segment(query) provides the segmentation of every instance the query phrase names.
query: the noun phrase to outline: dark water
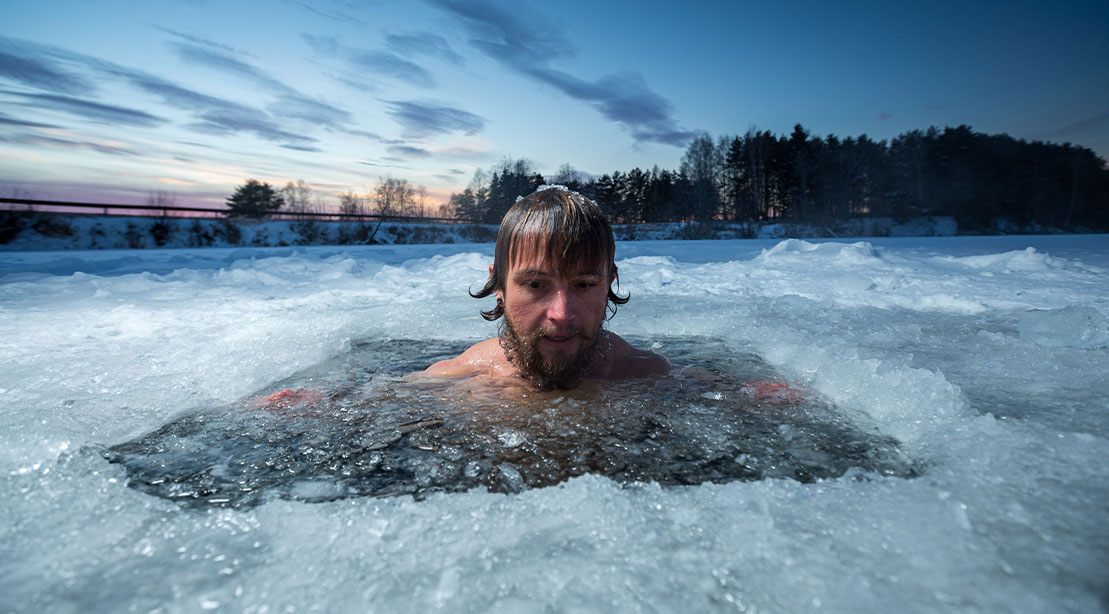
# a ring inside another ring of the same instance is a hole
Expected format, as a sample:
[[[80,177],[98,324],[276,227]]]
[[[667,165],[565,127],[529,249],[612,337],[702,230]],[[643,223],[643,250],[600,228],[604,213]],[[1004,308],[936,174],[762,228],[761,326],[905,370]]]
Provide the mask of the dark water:
[[[786,477],[804,482],[840,476],[852,468],[883,475],[913,478],[918,471],[890,437],[856,426],[831,404],[808,392],[765,385],[783,380],[756,355],[737,351],[721,342],[702,338],[631,339],[664,354],[680,369],[664,379],[590,383],[569,392],[534,392],[521,387],[490,386],[486,379],[448,381],[407,375],[443,358],[457,355],[465,346],[434,341],[392,340],[359,344],[348,353],[274,385],[259,395],[287,388],[323,391],[316,402],[264,410],[251,400],[182,417],[147,435],[103,451],[106,459],[124,465],[133,488],[190,505],[250,506],[273,496],[314,502],[354,496],[424,495],[438,491],[462,491],[480,487],[500,493],[552,485],[584,473],[602,474],[620,482],[654,481],[666,486]]]

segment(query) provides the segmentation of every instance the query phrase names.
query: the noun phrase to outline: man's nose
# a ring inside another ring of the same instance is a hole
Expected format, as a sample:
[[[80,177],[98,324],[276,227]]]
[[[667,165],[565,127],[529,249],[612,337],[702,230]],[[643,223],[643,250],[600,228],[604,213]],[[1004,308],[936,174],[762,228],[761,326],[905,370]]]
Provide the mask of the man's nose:
[[[564,322],[568,321],[572,318],[573,314],[571,303],[572,299],[568,291],[564,289],[557,289],[551,296],[547,306],[547,316],[549,320],[556,322]]]

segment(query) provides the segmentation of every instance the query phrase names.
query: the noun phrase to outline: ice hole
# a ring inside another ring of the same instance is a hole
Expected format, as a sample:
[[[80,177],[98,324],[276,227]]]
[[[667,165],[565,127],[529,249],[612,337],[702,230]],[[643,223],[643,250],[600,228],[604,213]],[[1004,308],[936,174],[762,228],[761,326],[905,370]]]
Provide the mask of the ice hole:
[[[466,345],[434,340],[377,340],[356,344],[351,351],[270,386],[249,400],[184,416],[140,438],[105,449],[104,457],[125,467],[131,487],[188,505],[251,506],[274,497],[314,502],[359,496],[411,495],[419,499],[433,492],[455,492],[478,488],[507,493],[554,485],[574,476],[597,473],[621,483],[656,482],[664,486],[779,478],[810,482],[846,474],[914,477],[920,469],[900,451],[897,440],[854,422],[827,400],[784,379],[756,354],[739,351],[720,340],[692,337],[629,339],[666,355],[676,367],[672,375],[658,379],[587,383],[569,392],[535,392],[522,387],[491,385],[487,379],[444,380],[410,375],[437,360],[459,354]],[[277,406],[258,407],[257,399],[285,389],[304,392]]]

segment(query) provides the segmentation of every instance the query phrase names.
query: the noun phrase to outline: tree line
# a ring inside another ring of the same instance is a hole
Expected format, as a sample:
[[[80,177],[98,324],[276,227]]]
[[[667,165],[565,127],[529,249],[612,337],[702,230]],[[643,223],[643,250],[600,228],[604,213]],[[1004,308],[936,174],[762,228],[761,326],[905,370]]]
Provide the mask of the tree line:
[[[227,215],[233,217],[263,217],[274,214],[328,213],[328,208],[322,197],[314,193],[312,187],[303,180],[288,183],[282,188],[278,189],[265,182],[249,179],[242,185],[237,187],[233,193],[225,202],[228,208]],[[431,218],[435,212],[445,218],[449,212],[441,206],[437,212],[427,205],[426,187],[411,185],[407,180],[384,176],[373,189],[365,193],[350,191],[339,194],[339,213],[358,216],[413,217]],[[152,195],[148,201],[154,208],[174,199],[169,193],[160,192]]]
[[[1001,220],[1025,230],[1046,228],[1109,230],[1109,168],[1092,150],[1074,145],[1018,140],[1006,134],[986,135],[965,126],[908,131],[887,142],[858,137],[815,136],[798,124],[787,137],[753,129],[741,136],[698,136],[688,146],[677,170],[661,169],[617,171],[593,178],[566,165],[546,179],[526,160],[507,159],[488,171],[479,169],[466,189],[449,197],[448,210],[459,218],[495,225],[519,195],[526,195],[544,183],[562,184],[595,200],[613,223],[696,221],[726,221],[747,224],[782,222],[831,227],[850,218],[952,216],[965,230],[990,231]]]

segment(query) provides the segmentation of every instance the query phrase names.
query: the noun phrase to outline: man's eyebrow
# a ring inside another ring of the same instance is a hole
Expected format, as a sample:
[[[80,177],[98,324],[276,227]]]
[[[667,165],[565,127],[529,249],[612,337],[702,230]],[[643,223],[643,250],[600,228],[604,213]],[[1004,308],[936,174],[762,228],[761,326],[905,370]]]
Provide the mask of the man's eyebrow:
[[[512,276],[515,278],[542,277],[551,277],[556,276],[554,273],[545,269],[531,268],[518,271]],[[568,277],[586,277],[603,278],[602,273],[592,270],[586,270],[573,273]]]
[[[550,276],[553,274],[543,269],[531,268],[518,271],[512,276],[516,278],[544,276]]]

